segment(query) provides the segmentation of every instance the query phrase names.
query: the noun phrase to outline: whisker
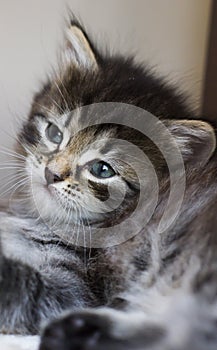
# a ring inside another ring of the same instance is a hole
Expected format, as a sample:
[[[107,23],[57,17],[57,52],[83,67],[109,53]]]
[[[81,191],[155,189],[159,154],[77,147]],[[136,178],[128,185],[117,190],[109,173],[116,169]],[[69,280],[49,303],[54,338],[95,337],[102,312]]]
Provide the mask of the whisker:
[[[65,113],[65,112],[61,106],[49,95],[47,95],[49,99],[53,102],[58,109],[59,110],[63,113]]]
[[[0,153],[11,156],[11,157],[23,160],[23,161],[26,160],[26,157],[20,154],[5,147],[2,147],[1,145],[2,150],[1,148]]]
[[[61,85],[63,88],[66,94],[68,95],[68,91],[67,91],[66,87],[63,82],[62,79],[59,78],[58,80],[61,84]],[[67,105],[68,107],[68,104]]]
[[[14,183],[15,181],[19,180],[19,179],[24,177],[24,174],[20,173],[17,177],[17,175],[10,176],[9,178],[5,176],[1,178],[2,181],[6,179],[8,180],[7,182],[3,184],[0,188],[0,190],[4,189],[5,187],[10,185]]]
[[[45,110],[46,112],[54,117],[56,117],[56,114],[50,109],[43,105],[39,103],[35,102],[35,104],[39,106],[41,108]]]
[[[26,185],[26,180],[28,179],[24,178],[17,182],[9,188],[2,193],[0,193],[2,197],[3,196],[8,193],[13,189],[15,188],[15,192],[22,184],[25,185]]]
[[[59,92],[61,97],[63,98],[64,103],[67,110],[68,111],[70,111],[69,106],[64,96],[63,95],[62,91],[61,90],[56,81],[55,82],[54,81],[55,85]]]
[[[78,215],[77,215],[76,219],[78,223],[78,228],[76,232],[76,236],[75,247],[75,251],[77,251],[78,247],[78,241],[80,233],[80,226],[81,228],[80,219],[80,213],[79,206],[76,207],[77,211]]]
[[[27,183],[26,179],[23,179],[23,183],[21,182],[17,184],[18,186],[14,188],[9,198],[9,204],[12,200],[12,197],[14,193],[23,187],[24,188],[26,188],[26,181]]]
[[[9,166],[11,165],[7,166],[0,166],[0,170],[16,170],[17,172],[21,171],[21,168],[23,172],[25,169],[26,168],[24,168],[20,166],[21,167],[17,166],[11,166],[13,165]]]
[[[3,129],[2,132],[11,139],[16,142],[17,142],[17,137],[15,135],[11,135],[7,130]]]
[[[64,209],[65,209],[66,213],[66,216],[65,221],[67,224],[65,230],[67,231],[69,226],[72,215],[72,212],[68,205],[70,202],[70,204],[72,203],[68,200],[70,199],[67,199],[67,202]],[[72,201],[73,203],[73,200]],[[68,209],[67,207],[68,206]]]
[[[25,177],[28,178],[28,175],[24,173],[20,173],[17,177],[17,174],[15,174],[11,175],[6,183],[1,186],[3,187],[0,187],[0,189],[1,189],[9,185],[16,180],[16,181],[20,179]],[[3,179],[5,178],[7,177],[3,177]]]
[[[13,165],[17,165],[22,166],[20,165],[24,166],[25,165],[25,161],[24,160],[10,159],[11,160],[6,160],[1,162],[2,165],[11,165],[9,164]]]
[[[92,241],[92,235],[91,226],[89,222],[88,215],[87,217],[87,212],[86,208],[83,207],[84,212],[86,213],[85,216],[85,220],[86,218],[89,234],[89,254],[88,258],[90,259],[91,258],[91,254],[92,246],[91,247]]]

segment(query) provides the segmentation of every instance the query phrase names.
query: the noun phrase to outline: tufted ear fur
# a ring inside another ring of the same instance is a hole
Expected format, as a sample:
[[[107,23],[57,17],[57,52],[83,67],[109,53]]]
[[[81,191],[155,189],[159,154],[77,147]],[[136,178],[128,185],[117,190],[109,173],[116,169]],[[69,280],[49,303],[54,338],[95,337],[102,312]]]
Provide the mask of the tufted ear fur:
[[[176,142],[179,147],[183,157],[185,163],[191,162],[191,163],[203,165],[206,164],[209,159],[212,155],[215,149],[216,145],[216,138],[214,130],[211,125],[206,122],[201,121],[197,120],[165,120],[164,123],[174,138]]]
[[[64,61],[69,64],[74,64],[83,69],[97,69],[98,64],[95,55],[94,49],[86,33],[79,23],[78,21],[72,20],[69,26],[66,31],[66,47],[64,53]]]

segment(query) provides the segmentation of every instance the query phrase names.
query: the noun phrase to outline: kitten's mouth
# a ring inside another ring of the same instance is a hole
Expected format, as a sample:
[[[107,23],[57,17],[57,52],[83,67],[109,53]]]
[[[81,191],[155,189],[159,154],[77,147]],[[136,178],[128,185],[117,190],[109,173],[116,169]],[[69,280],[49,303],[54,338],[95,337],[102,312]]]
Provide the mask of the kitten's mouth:
[[[45,193],[47,193],[49,197],[55,204],[55,209],[57,207],[65,212],[65,210],[69,210],[73,211],[73,206],[72,204],[73,202],[69,200],[66,201],[65,195],[66,194],[61,192],[63,191],[58,190],[54,185],[50,184],[51,185],[44,185]]]
[[[46,191],[53,199],[57,200],[61,200],[61,198],[64,194],[63,191],[55,187],[56,186],[52,184],[50,185],[45,185]]]
[[[65,214],[69,215],[69,211],[70,211],[72,215],[74,212],[73,220],[71,221],[78,223],[80,222],[80,219],[76,216],[78,216],[76,211],[75,204],[73,201],[66,201],[65,197],[61,196],[64,194],[61,194],[55,186],[51,185],[44,185],[43,187],[45,191],[45,192],[53,203],[53,205],[56,207],[53,209],[57,210],[62,211],[63,216],[64,218],[64,213]],[[84,224],[88,226],[90,223],[90,220],[85,218],[85,215],[81,220],[83,224]],[[90,224],[100,224],[100,222],[96,220],[95,220]]]

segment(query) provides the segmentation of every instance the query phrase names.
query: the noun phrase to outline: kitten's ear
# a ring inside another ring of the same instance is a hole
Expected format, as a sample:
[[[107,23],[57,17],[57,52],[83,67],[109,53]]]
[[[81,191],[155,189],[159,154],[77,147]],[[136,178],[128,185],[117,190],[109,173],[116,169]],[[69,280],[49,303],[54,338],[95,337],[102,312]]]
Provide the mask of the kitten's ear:
[[[167,127],[170,132],[173,136],[176,142],[179,147],[185,162],[190,162],[194,164],[198,164],[202,165],[206,164],[209,159],[212,155],[215,149],[216,145],[216,138],[214,130],[212,126],[206,122],[195,120],[166,120],[164,123]]]
[[[66,44],[63,60],[68,64],[74,64],[83,69],[92,69],[96,70],[98,66],[95,53],[92,44],[89,39],[86,33],[77,20],[71,20],[69,25],[66,31]]]

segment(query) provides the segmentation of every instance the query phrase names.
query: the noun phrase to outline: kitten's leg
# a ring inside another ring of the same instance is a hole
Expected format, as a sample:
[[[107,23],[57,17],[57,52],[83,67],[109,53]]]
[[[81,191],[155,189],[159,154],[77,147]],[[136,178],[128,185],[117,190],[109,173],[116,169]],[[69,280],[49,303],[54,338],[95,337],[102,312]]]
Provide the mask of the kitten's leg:
[[[95,310],[89,310],[77,313],[71,313],[49,325],[44,332],[41,343],[40,350],[102,350],[206,350],[217,350],[217,319],[208,311],[208,307],[203,308],[201,302],[189,304],[188,298],[184,298],[184,302],[180,299],[180,309],[171,303],[171,308],[157,317],[151,317],[142,312],[119,311],[107,308]]]
[[[86,280],[86,275],[79,257],[71,250],[64,246],[61,248],[59,242],[55,240],[52,233],[47,232],[47,228],[42,225],[36,225],[35,221],[31,219],[24,219],[5,213],[0,213],[0,242],[2,251],[0,246],[0,332],[13,333],[30,334],[39,333],[41,324],[59,316],[64,310],[81,308],[95,306],[95,299],[88,286]],[[44,236],[48,241],[48,243],[44,242]]]
[[[0,332],[11,333],[30,334],[34,334],[38,333],[42,322],[50,320],[57,316],[64,310],[71,308],[75,309],[84,307],[88,305],[88,300],[91,301],[91,294],[85,283],[77,274],[70,271],[70,275],[66,277],[67,272],[60,269],[52,274],[44,276],[29,266],[21,263],[17,261],[11,260],[1,256],[0,298]],[[71,279],[71,283],[68,282],[70,276]]]
[[[76,350],[80,349],[85,350],[138,350],[143,349],[140,344],[146,344],[145,350],[152,346],[157,342],[159,343],[165,336],[165,329],[156,324],[147,322],[145,327],[145,315],[141,313],[132,313],[128,314],[124,312],[106,308],[93,311],[85,311],[77,313],[71,313],[59,320],[55,321],[46,328],[43,334],[41,343],[40,350],[55,350],[59,349],[64,350]]]

